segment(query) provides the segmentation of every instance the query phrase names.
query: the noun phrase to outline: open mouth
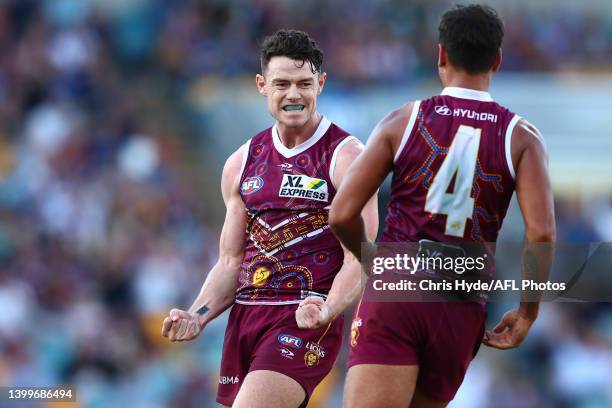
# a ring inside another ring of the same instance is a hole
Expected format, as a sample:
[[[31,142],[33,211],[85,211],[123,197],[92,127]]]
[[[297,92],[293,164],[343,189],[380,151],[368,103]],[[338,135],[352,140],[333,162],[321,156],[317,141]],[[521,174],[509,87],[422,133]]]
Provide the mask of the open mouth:
[[[287,112],[296,111],[301,111],[305,109],[305,106],[303,105],[296,104],[292,105],[287,105],[282,107],[283,110]]]

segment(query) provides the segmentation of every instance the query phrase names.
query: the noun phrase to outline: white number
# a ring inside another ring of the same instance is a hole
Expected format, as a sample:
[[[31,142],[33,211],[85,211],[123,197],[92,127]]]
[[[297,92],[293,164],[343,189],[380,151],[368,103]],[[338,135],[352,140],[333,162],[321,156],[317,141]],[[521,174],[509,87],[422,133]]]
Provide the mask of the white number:
[[[481,129],[461,125],[456,132],[454,139],[443,162],[428,191],[425,206],[425,211],[435,214],[443,214],[447,215],[445,234],[457,237],[463,237],[467,219],[472,217],[474,206],[474,199],[471,195],[480,141]],[[455,183],[452,193],[446,193],[454,177]]]

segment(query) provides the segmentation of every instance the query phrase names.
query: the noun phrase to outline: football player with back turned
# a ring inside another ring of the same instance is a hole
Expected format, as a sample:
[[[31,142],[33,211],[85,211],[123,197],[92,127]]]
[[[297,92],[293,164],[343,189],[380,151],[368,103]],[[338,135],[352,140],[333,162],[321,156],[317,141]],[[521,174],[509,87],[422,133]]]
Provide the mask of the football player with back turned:
[[[351,167],[332,205],[329,223],[341,242],[361,260],[361,244],[368,241],[360,212],[389,172],[393,172],[390,202],[382,242],[495,243],[512,195],[516,192],[524,220],[526,243],[549,243],[555,240],[553,201],[547,168],[547,155],[541,135],[533,125],[494,101],[488,91],[491,77],[500,67],[502,56],[503,25],[495,10],[487,6],[471,5],[452,8],[443,14],[439,26],[438,63],[439,75],[444,88],[440,94],[424,100],[411,102],[389,113],[375,128],[363,153]],[[481,342],[502,349],[520,346],[537,316],[539,301],[523,301],[518,308],[508,312],[492,332],[485,332],[485,302],[471,301],[408,302],[377,302],[362,298],[353,322],[348,377],[345,385],[344,406],[348,408],[373,407],[444,407],[454,397]],[[524,254],[524,258],[537,259],[547,274],[553,252],[549,244]]]

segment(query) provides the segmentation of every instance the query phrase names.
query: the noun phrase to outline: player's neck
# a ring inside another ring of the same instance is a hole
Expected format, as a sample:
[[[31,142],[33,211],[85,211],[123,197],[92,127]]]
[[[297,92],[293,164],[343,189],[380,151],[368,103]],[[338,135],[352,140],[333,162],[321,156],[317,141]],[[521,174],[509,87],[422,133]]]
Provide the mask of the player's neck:
[[[300,127],[288,127],[279,122],[277,122],[276,126],[281,143],[287,148],[290,149],[303,143],[311,137],[313,136],[321,121],[323,116],[320,113],[316,112],[305,125]]]
[[[471,89],[481,91],[488,92],[490,83],[490,74],[486,74],[474,75],[463,72],[456,71],[449,75],[448,75],[447,79],[443,85],[446,87],[457,87]]]

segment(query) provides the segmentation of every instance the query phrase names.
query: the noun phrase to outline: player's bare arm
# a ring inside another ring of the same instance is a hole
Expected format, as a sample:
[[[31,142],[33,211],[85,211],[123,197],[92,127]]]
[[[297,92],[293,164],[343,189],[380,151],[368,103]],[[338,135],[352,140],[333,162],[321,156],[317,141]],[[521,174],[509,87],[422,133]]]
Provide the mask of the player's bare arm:
[[[357,299],[361,292],[360,278],[361,270],[360,263],[350,251],[343,247],[344,253],[343,265],[334,280],[326,301],[316,296],[309,297],[303,300],[296,312],[296,320],[300,328],[314,329],[327,324],[332,321]],[[353,141],[348,143],[339,151],[333,176],[334,186],[340,187],[350,166],[359,156],[363,150],[363,146],[359,143]],[[378,227],[378,216],[377,195],[375,191],[369,198],[361,212],[366,236],[372,241],[376,238]]]
[[[522,278],[543,281],[547,279],[552,262],[553,252],[553,245],[556,235],[554,216],[553,196],[548,173],[548,159],[546,149],[542,137],[537,129],[527,121],[521,120],[517,125],[513,133],[511,151],[513,164],[516,170],[516,192],[518,201],[525,223],[525,246],[522,259]],[[507,312],[495,328],[485,334],[484,343],[489,346],[501,349],[506,349],[518,347],[526,337],[529,329],[538,316],[539,302],[528,299],[532,301],[522,301],[518,309]]]
[[[391,112],[377,125],[370,136],[364,151],[349,168],[343,180],[339,190],[331,206],[329,220],[330,226],[342,244],[347,249],[360,261],[361,257],[361,244],[369,241],[366,231],[366,225],[362,216],[363,209],[382,183],[387,175],[392,170],[395,153],[398,149],[412,111],[412,104],[410,103]]]
[[[172,309],[163,322],[162,335],[172,341],[185,341],[195,339],[208,323],[233,304],[244,250],[244,233],[246,226],[246,214],[243,202],[239,193],[239,176],[242,160],[244,145],[231,155],[226,162],[223,170],[221,183],[223,199],[226,206],[226,215],[220,236],[219,259],[210,271],[198,295],[189,310]]]

